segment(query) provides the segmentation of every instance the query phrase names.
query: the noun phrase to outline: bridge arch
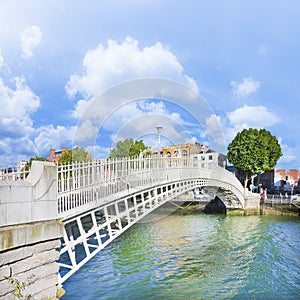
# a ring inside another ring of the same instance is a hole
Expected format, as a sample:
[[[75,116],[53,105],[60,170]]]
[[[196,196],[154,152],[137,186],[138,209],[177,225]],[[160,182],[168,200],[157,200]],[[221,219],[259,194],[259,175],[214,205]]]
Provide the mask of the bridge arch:
[[[84,265],[88,261],[111,242],[133,225],[150,213],[165,203],[179,196],[196,188],[213,188],[219,196],[225,191],[232,196],[230,199],[225,197],[221,198],[227,208],[243,208],[244,204],[243,189],[241,185],[236,184],[234,175],[219,167],[207,169],[203,169],[191,167],[180,168],[165,168],[157,169],[155,173],[144,170],[127,174],[126,189],[104,197],[97,201],[89,202],[76,206],[74,202],[67,204],[70,209],[60,212],[65,226],[63,242],[59,264],[61,268],[59,280],[61,284]],[[67,199],[75,200],[82,194],[78,191]],[[114,189],[119,182],[120,181],[113,181]],[[85,190],[85,194],[89,195]]]

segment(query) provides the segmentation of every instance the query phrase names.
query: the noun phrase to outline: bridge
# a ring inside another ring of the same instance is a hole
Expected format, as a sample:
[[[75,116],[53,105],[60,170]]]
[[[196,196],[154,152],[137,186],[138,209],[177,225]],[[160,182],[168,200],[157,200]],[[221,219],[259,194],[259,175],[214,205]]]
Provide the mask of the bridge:
[[[69,165],[58,166],[58,215],[64,222],[64,233],[60,259],[60,279],[61,284],[84,265],[88,261],[112,241],[119,236],[126,230],[145,216],[165,203],[194,189],[205,187],[211,189],[224,203],[227,209],[245,208],[245,193],[244,189],[236,177],[225,169],[214,164],[206,164],[205,168],[200,168],[196,162],[190,162],[187,158],[183,158],[179,163],[163,157],[140,158],[108,160],[96,160],[76,163]]]
[[[209,190],[215,198],[215,195],[223,202],[227,209],[243,209],[249,207],[257,207],[257,193],[252,204],[248,201],[253,194],[245,190],[239,181],[234,175],[223,168],[214,164],[198,165],[197,161],[191,161],[187,156],[175,161],[169,158],[152,156],[132,158],[92,160],[64,165],[55,166],[51,163],[33,162],[32,169],[27,178],[24,174],[1,180],[6,184],[0,187],[4,188],[8,197],[15,197],[11,191],[15,188],[20,188],[24,185],[31,189],[28,195],[24,195],[24,189],[19,190],[23,193],[22,197],[31,198],[31,206],[26,214],[26,207],[14,206],[8,201],[2,210],[7,216],[5,220],[1,220],[1,226],[5,226],[18,223],[27,223],[40,220],[59,219],[63,224],[60,253],[58,263],[60,268],[58,281],[61,285],[95,255],[134,224],[162,205],[179,197],[188,197],[191,191],[204,188]],[[43,201],[37,206],[37,201]],[[18,214],[18,209],[23,212]]]

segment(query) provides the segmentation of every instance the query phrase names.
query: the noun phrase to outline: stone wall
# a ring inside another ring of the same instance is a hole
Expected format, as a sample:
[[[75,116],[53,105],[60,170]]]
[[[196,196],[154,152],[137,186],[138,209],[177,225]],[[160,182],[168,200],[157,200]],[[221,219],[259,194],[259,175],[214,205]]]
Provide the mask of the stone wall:
[[[9,181],[0,180],[0,226],[5,226],[9,225],[22,224],[29,222],[57,219],[57,189],[56,168],[53,163],[47,162],[33,161],[31,170],[26,180],[21,181],[7,180]]]
[[[47,162],[34,161],[30,173],[26,179],[22,181],[16,181],[12,180],[0,181],[0,295],[0,299],[26,299],[26,295],[31,296],[31,299],[55,299],[58,288],[58,271],[59,267],[56,261],[59,257],[60,239],[63,235],[63,224],[57,218],[57,179],[56,168],[53,163]]]
[[[259,209],[260,207],[260,194],[256,193],[251,193],[248,191],[246,191],[245,200],[245,209]]]
[[[45,221],[15,226],[0,227],[0,239],[2,246],[0,253],[0,299],[26,299],[26,295],[30,295],[32,299],[55,299],[58,288],[58,271],[59,267],[56,261],[59,257],[60,237],[62,236],[63,224],[58,221]],[[22,284],[25,288],[19,291],[19,297],[15,297]],[[18,280],[19,284],[16,286],[8,280],[14,281]]]

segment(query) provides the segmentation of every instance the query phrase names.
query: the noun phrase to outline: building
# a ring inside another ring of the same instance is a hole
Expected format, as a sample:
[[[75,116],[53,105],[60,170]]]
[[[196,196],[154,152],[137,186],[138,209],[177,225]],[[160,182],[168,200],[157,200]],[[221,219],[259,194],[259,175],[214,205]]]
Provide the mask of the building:
[[[254,174],[253,183],[256,188],[260,183],[264,189],[267,189],[268,193],[272,194],[289,192],[293,193],[299,190],[299,178],[300,174],[298,170],[294,169],[288,170],[279,170],[274,169],[270,170],[267,170],[258,174]],[[244,184],[244,180],[246,173],[232,166],[227,167],[228,170],[235,173],[236,177]],[[251,183],[251,179],[249,177],[248,184],[248,188]]]
[[[196,162],[201,168],[205,168],[209,165],[211,164],[218,165],[218,166],[226,168],[227,160],[226,156],[223,154],[222,154],[210,149],[206,150],[208,151],[203,151],[203,150],[199,153],[191,155],[191,160],[195,166]]]
[[[226,156],[210,149],[206,145],[202,145],[199,143],[192,144],[186,143],[188,144],[179,144],[168,146],[162,147],[162,153],[163,157],[167,157],[172,164],[179,165],[181,164],[186,166],[188,162],[191,162],[194,166],[198,166],[202,168],[206,168],[210,164],[214,164],[222,167],[226,167]]]
[[[274,170],[274,188],[281,191],[287,192],[287,191],[291,192],[295,189],[299,189],[299,180],[300,174],[298,170],[294,169],[287,170],[279,169],[278,170]]]
[[[23,160],[21,162],[20,160],[17,164],[17,167],[16,168],[19,173],[24,171],[27,164],[27,161]]]
[[[162,148],[162,152],[164,157],[174,158],[179,157],[190,157],[191,154],[195,154],[200,152],[201,150],[201,145],[198,143],[194,144],[190,144],[189,143],[185,144],[178,144],[169,146],[165,146]]]
[[[50,155],[48,159],[48,161],[55,163],[53,164],[58,164],[59,159],[62,154],[68,151],[68,148],[63,146],[61,150],[50,149]]]

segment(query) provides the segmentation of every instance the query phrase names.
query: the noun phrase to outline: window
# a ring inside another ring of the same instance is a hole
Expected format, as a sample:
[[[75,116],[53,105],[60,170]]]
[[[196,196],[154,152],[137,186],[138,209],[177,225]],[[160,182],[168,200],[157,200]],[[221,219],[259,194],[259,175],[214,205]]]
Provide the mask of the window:
[[[209,155],[209,160],[213,160],[213,156],[211,155]]]

